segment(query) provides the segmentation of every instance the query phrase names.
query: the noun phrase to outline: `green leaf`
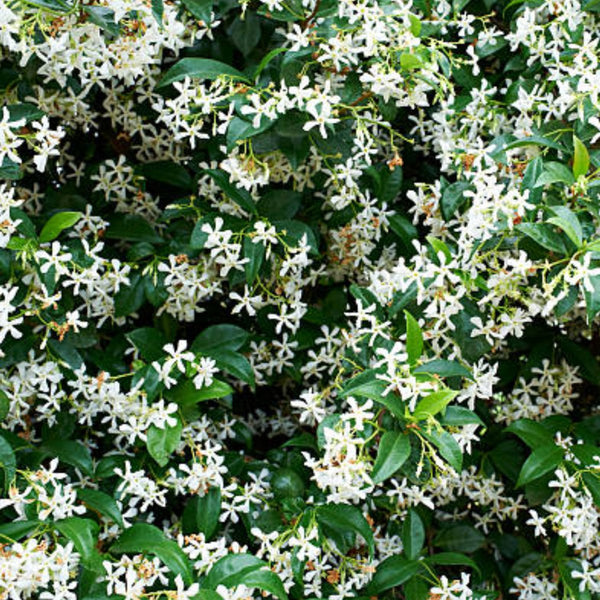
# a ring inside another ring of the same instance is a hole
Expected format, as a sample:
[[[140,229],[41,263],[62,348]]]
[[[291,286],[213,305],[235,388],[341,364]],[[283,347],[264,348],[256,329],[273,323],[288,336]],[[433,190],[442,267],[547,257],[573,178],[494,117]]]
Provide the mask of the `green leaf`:
[[[248,572],[239,574],[229,580],[227,587],[233,587],[242,584],[250,588],[257,588],[265,591],[282,600],[287,600],[288,597],[282,582],[278,575],[272,571],[267,567],[253,570]]]
[[[262,117],[258,127],[254,127],[253,123],[238,116],[234,116],[228,125],[226,137],[227,147],[228,151],[232,150],[238,142],[244,141],[256,136],[270,129],[274,124],[274,122]]]
[[[600,239],[595,239],[586,243],[586,250],[590,252],[600,252]]]
[[[261,198],[257,204],[257,209],[259,214],[271,220],[279,220],[292,219],[300,209],[302,200],[302,193],[295,191],[294,190],[270,190]]]
[[[151,0],[152,12],[153,16],[158,24],[162,25],[164,10],[163,0]]]
[[[227,372],[248,384],[254,390],[255,382],[254,371],[251,364],[246,357],[237,352],[226,349],[211,353],[216,362],[216,366],[221,370]]]
[[[155,426],[151,425],[147,432],[147,438],[146,445],[149,453],[156,461],[161,466],[165,466],[168,462],[170,456],[177,447],[181,439],[182,425],[178,417],[176,425],[172,427],[165,424],[162,429]]]
[[[409,12],[408,16],[410,23],[410,31],[415,37],[419,37],[422,29],[422,23],[417,16],[410,13]]]
[[[215,80],[222,77],[247,81],[246,77],[236,69],[224,63],[215,60],[204,58],[183,58],[168,70],[157,86],[159,88],[164,87],[187,77],[194,79],[211,80]]]
[[[421,568],[419,561],[408,560],[401,556],[395,555],[386,559],[377,566],[376,572],[373,578],[366,588],[368,594],[372,596],[378,595],[387,590],[398,587],[403,584],[416,574]]]
[[[520,487],[540,477],[553,470],[562,462],[564,455],[564,450],[553,443],[546,444],[535,449],[522,466],[517,482],[516,486]]]
[[[30,249],[32,246],[32,241],[28,239],[12,237],[6,244],[6,248],[10,250],[14,250],[18,252],[22,251],[29,247]]]
[[[208,233],[205,233],[202,229],[203,225],[207,224],[214,225],[214,219],[211,217],[204,217],[196,222],[191,234],[190,239],[190,244],[193,249],[202,249],[206,243],[208,237]]]
[[[426,559],[429,563],[436,565],[452,566],[465,565],[479,572],[481,572],[476,562],[467,556],[457,552],[441,552],[443,553],[438,553],[431,556]],[[469,536],[471,536],[473,532],[469,531]]]
[[[408,436],[396,431],[387,431],[382,435],[378,450],[377,457],[375,461],[371,475],[373,482],[376,484],[380,483],[395,473],[404,463],[411,453],[411,446]]]
[[[543,170],[543,160],[541,156],[538,156],[529,162],[525,170],[521,184],[521,191],[525,192],[525,190],[529,190],[529,202],[533,204],[539,204],[543,194],[543,188],[534,188],[535,183],[540,176]]]
[[[142,327],[134,330],[126,334],[127,339],[132,343],[139,352],[140,356],[145,360],[151,362],[159,359],[164,355],[163,346],[167,343],[161,331],[150,327]]]
[[[316,513],[319,524],[324,528],[326,535],[329,530],[338,533],[343,533],[351,531],[362,536],[368,545],[370,555],[372,556],[374,552],[374,538],[373,533],[367,521],[360,510],[354,506],[343,504],[328,504],[317,507]]]
[[[590,159],[589,154],[585,146],[577,136],[573,136],[574,153],[572,169],[574,178],[576,179],[587,174],[590,164]]]
[[[53,12],[65,13],[73,9],[69,3],[62,0],[26,0],[28,5]]]
[[[355,284],[352,284],[349,289],[350,293],[358,300],[359,300],[363,308],[367,308],[373,305],[376,307],[375,314],[380,314],[383,316],[380,306],[375,295],[369,289],[361,287]]]
[[[451,361],[443,359],[435,359],[418,366],[411,371],[414,373],[425,373],[438,375],[441,377],[462,377],[470,379],[473,379],[471,372],[461,364],[455,361]]]
[[[408,356],[408,362],[413,365],[421,355],[423,350],[423,336],[421,328],[416,320],[407,310],[404,311],[406,322],[406,348]]]
[[[323,449],[325,447],[326,443],[325,431],[328,429],[334,430],[341,418],[339,414],[336,413],[332,414],[328,414],[319,424],[317,428],[316,437],[317,441],[317,445],[319,449]]]
[[[446,220],[450,220],[462,205],[465,204],[468,199],[463,193],[470,188],[468,182],[460,181],[451,184],[443,191],[441,201],[441,207],[443,215]]]
[[[137,174],[141,175],[147,179],[149,179],[187,190],[193,189],[193,182],[187,170],[181,165],[172,161],[163,160],[159,161],[139,164],[135,170]]]
[[[402,70],[411,70],[420,68],[422,65],[422,61],[417,55],[408,53],[402,53],[400,56],[400,65]]]
[[[209,175],[217,185],[223,192],[225,196],[237,204],[246,212],[252,214],[257,214],[257,209],[256,204],[249,192],[244,189],[239,188],[230,182],[228,177],[225,172],[217,169],[206,169],[202,172]]]
[[[452,261],[453,259],[452,253],[446,243],[442,240],[432,235],[428,235],[426,238],[427,241],[431,246],[434,251],[436,257],[442,254],[445,258],[445,262],[448,263]]]
[[[14,521],[0,524],[0,543],[16,541],[30,534],[42,523],[38,519],[26,520]]]
[[[479,531],[473,527],[468,525],[452,526],[439,532],[434,539],[434,545],[447,549],[452,552],[474,552],[483,546],[485,542],[485,536]]]
[[[104,573],[101,556],[96,548],[98,532],[98,525],[93,520],[76,517],[71,517],[53,523],[54,527],[64,536],[73,542],[74,547],[81,557],[83,563],[86,568],[97,573]]]
[[[287,600],[288,595],[286,593],[281,580],[278,575],[268,568],[265,568],[258,571],[252,571],[240,578],[239,582],[250,588],[257,588],[265,591],[282,600]],[[232,584],[237,586],[237,583]]]
[[[283,235],[283,240],[285,244],[296,247],[299,243],[301,239],[305,237],[307,243],[311,248],[310,252],[314,255],[318,255],[318,251],[319,247],[317,239],[313,230],[310,226],[303,222],[289,219],[276,220],[272,223],[275,227],[277,231]]]
[[[433,392],[418,402],[412,417],[418,420],[422,420],[434,416],[441,411],[458,395],[458,391],[452,390],[438,390],[440,391]]]
[[[111,217],[110,224],[105,233],[105,238],[137,242],[160,243],[164,240],[156,233],[151,225],[146,220],[139,216],[135,215],[124,215],[118,214]]]
[[[5,476],[4,479],[4,487],[7,491],[14,478],[16,471],[16,458],[12,446],[6,441],[4,437],[0,436],[0,466],[4,471]]]
[[[264,56],[254,72],[253,79],[256,80],[262,72],[271,61],[274,57],[280,54],[289,50],[289,48],[281,47],[276,47]]]
[[[58,237],[62,231],[76,224],[83,215],[81,212],[68,211],[64,211],[55,214],[48,220],[41,230],[39,238],[40,243],[50,242]]]
[[[417,576],[414,576],[403,585],[403,593],[405,600],[432,600],[429,591],[429,586],[422,579]]]
[[[144,282],[137,273],[130,277],[130,285],[122,285],[120,289],[114,297],[115,317],[127,316],[135,312],[141,307],[145,300]]]
[[[182,407],[186,407],[201,401],[216,399],[227,396],[233,393],[233,388],[226,383],[219,380],[213,379],[212,384],[201,389],[197,390],[191,380],[186,380],[173,388],[165,392],[165,396],[178,404]]]
[[[349,380],[339,394],[341,398],[349,396],[360,396],[378,400],[385,390],[386,386],[384,382],[376,377],[376,372],[373,370],[366,370]]]
[[[203,330],[196,338],[191,346],[191,351],[210,355],[214,352],[219,352],[225,350],[235,351],[240,349],[244,345],[250,336],[245,330],[238,326],[231,324],[220,324],[211,326]]]
[[[217,530],[219,525],[219,519],[221,508],[221,489],[217,486],[211,486],[204,495],[192,498],[185,508],[183,516],[183,521],[190,533],[200,532],[205,534],[207,540],[211,539]]]
[[[562,183],[568,185],[572,185],[576,182],[570,169],[565,165],[559,162],[551,161],[544,163],[542,172],[536,181],[534,187],[539,187],[554,183]]]
[[[407,248],[412,248],[412,240],[417,238],[418,234],[417,230],[415,227],[407,218],[400,214],[394,214],[388,218],[392,230],[402,241]]]
[[[561,151],[565,151],[565,145],[538,134],[535,134],[530,136],[510,142],[502,148],[505,150],[509,150],[533,145],[550,148]]]
[[[261,23],[255,11],[246,11],[244,15],[238,15],[234,20],[229,28],[228,32],[234,44],[244,56],[248,56],[260,41],[261,31]]]
[[[600,477],[594,473],[588,472],[583,472],[582,477],[583,481],[586,487],[589,491],[596,505],[596,506],[600,507]]]
[[[65,363],[73,370],[79,369],[83,363],[83,359],[77,350],[71,344],[66,341],[61,342],[57,339],[50,339],[48,343],[48,347],[54,355]]]
[[[194,600],[223,600],[223,598],[220,594],[213,590],[204,589],[200,589],[196,595],[194,596]]]
[[[264,260],[266,250],[264,245],[260,242],[254,243],[250,237],[244,237],[243,250],[244,250],[243,257],[249,259],[244,266],[246,282],[249,286],[253,284],[259,272]]]
[[[338,395],[343,398],[349,396],[366,397],[374,400],[385,407],[395,416],[400,419],[404,419],[404,410],[403,405],[399,399],[393,394],[383,395],[386,387],[385,383],[381,380],[376,378],[376,372],[369,369],[352,378],[343,388]]]
[[[550,224],[534,223],[521,223],[515,228],[532,239],[541,246],[546,249],[559,254],[566,254],[566,250],[563,242],[559,235]]]
[[[549,430],[548,430],[539,423],[530,419],[521,418],[510,425],[505,431],[516,435],[531,448],[535,450],[537,448],[541,446],[547,446],[553,443],[553,437]]]
[[[192,15],[206,24],[210,23],[212,9],[214,4],[214,0],[182,0],[182,2],[185,7]]]
[[[305,485],[302,479],[298,473],[293,469],[288,467],[284,467],[277,470],[273,475],[271,479],[271,490],[274,496],[278,501],[286,498],[301,498],[304,494]]]
[[[119,35],[119,24],[115,22],[115,15],[114,11],[107,7],[103,6],[84,6],[83,9],[88,15],[89,21],[103,29],[113,36]]]
[[[281,448],[305,448],[313,450],[317,450],[318,446],[316,442],[315,437],[311,434],[307,432],[303,432],[298,435],[291,438],[281,445]]]
[[[484,424],[477,414],[463,406],[451,405],[447,406],[443,417],[439,418],[439,424],[451,426],[460,426],[468,424],[476,424],[484,426]]]
[[[227,587],[234,585],[232,581],[239,580],[239,577],[267,566],[266,562],[251,554],[245,553],[235,553],[226,555],[217,561],[212,567],[202,585],[203,588],[214,589],[220,585]]]
[[[9,111],[9,122],[23,120],[27,123],[35,120],[39,120],[45,113],[33,104],[27,103],[21,103],[17,104],[13,104],[6,107]]]
[[[25,237],[32,240],[37,240],[37,237],[35,227],[28,215],[22,211],[16,208],[11,207],[9,212],[11,220],[19,220],[22,222],[17,226],[17,230]]]
[[[463,456],[460,447],[452,435],[443,429],[441,430],[433,430],[428,433],[423,432],[422,435],[437,447],[442,457],[459,473],[462,469],[462,462]]]
[[[194,580],[193,572],[187,556],[175,541],[168,539],[162,531],[155,526],[145,523],[137,523],[124,531],[110,549],[113,553],[143,553],[157,556],[173,573],[181,575],[186,585],[191,585]]]
[[[418,557],[423,547],[425,539],[425,529],[422,521],[417,512],[413,509],[409,509],[408,513],[403,523],[401,539],[403,544],[404,552],[408,558],[412,560]]]
[[[12,161],[6,157],[5,157],[0,165],[0,179],[18,180],[24,175],[19,164]]]
[[[566,206],[554,206],[549,209],[557,216],[548,219],[548,222],[561,228],[567,235],[572,242],[579,248],[582,244],[583,234],[580,222],[575,214]]]
[[[579,586],[582,579],[573,577],[573,574],[578,571],[581,572],[582,568],[581,564],[578,560],[570,559],[564,559],[557,562],[559,579],[565,591],[564,597],[572,598],[574,600],[592,600],[593,596],[586,590],[580,590]]]
[[[7,394],[2,390],[0,390],[0,421],[4,420],[8,414],[10,409],[10,400]]]
[[[123,529],[124,525],[121,512],[115,500],[109,495],[99,490],[84,488],[77,489],[77,496],[91,509],[111,519]]]
[[[586,348],[574,342],[568,338],[563,336],[558,338],[558,343],[561,350],[568,363],[579,367],[581,375],[588,381],[596,385],[600,385],[600,364],[594,355]]]
[[[594,445],[585,443],[578,443],[571,448],[571,451],[579,462],[578,467],[589,467],[594,468],[593,466],[596,462],[596,458],[600,452],[600,448]],[[552,430],[557,431],[558,429]]]
[[[48,441],[42,446],[42,450],[51,456],[56,457],[62,462],[77,468],[83,473],[89,476],[93,475],[93,467],[91,454],[89,449],[80,442],[72,440],[57,439]]]

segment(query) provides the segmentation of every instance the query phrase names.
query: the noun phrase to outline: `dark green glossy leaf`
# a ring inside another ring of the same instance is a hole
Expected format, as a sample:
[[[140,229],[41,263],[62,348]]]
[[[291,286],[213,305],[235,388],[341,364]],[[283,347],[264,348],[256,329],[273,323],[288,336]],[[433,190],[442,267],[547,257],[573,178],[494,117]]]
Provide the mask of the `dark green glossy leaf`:
[[[373,578],[367,587],[367,592],[371,595],[378,595],[387,590],[398,587],[406,582],[417,573],[419,572],[421,568],[418,561],[408,560],[406,558],[396,555],[385,559],[382,563],[377,566],[376,572]]]
[[[103,573],[102,559],[96,547],[99,526],[93,520],[77,517],[69,517],[69,518],[57,521],[53,525],[62,535],[72,542],[77,552],[79,553],[86,568],[98,573]]]
[[[473,527],[466,525],[456,525],[440,531],[434,540],[434,545],[444,548],[453,553],[458,552],[474,552],[483,546],[485,542],[485,536],[478,530]]]
[[[403,433],[396,431],[387,431],[382,436],[380,441],[376,460],[374,464],[371,476],[374,483],[380,483],[395,473],[404,463],[409,456],[411,451],[411,447],[409,437]]]
[[[165,423],[161,429],[155,425],[151,425],[147,432],[147,440],[146,445],[149,453],[156,461],[159,465],[164,466],[167,464],[170,456],[178,446],[181,438],[182,428],[182,424],[178,418],[175,426],[170,426]]]
[[[245,330],[238,326],[231,324],[220,324],[211,326],[207,328],[198,335],[191,346],[192,351],[210,355],[214,352],[219,352],[225,350],[235,351],[240,349],[244,345],[250,336]]]
[[[425,529],[422,521],[418,514],[414,509],[410,509],[402,525],[402,535],[403,549],[406,557],[412,560],[416,559],[419,555],[423,547],[425,539]]]
[[[157,556],[173,573],[181,575],[186,585],[191,585],[194,578],[191,566],[187,557],[175,541],[169,540],[161,530],[154,526],[146,523],[136,523],[124,531],[110,549],[113,553],[143,553]]]
[[[109,518],[123,528],[124,526],[121,512],[114,498],[102,491],[92,489],[82,488],[77,491],[77,495],[84,503],[87,507]]]
[[[418,366],[413,369],[413,373],[427,373],[437,375],[441,377],[464,377],[472,380],[472,374],[466,367],[455,361],[451,361],[443,359],[434,359]]]
[[[221,584],[227,587],[234,585],[232,582],[237,580],[244,575],[268,565],[264,561],[251,554],[245,553],[228,554],[217,561],[210,570],[202,585],[203,588],[214,589]]]
[[[373,533],[367,521],[359,509],[354,506],[343,504],[328,504],[317,507],[317,519],[320,525],[325,528],[325,531],[332,530],[339,533],[350,531],[361,535],[366,542],[368,546],[370,554],[373,555],[374,549],[374,540]]]
[[[227,383],[214,379],[211,385],[203,387],[199,391],[195,386],[191,380],[187,380],[173,388],[165,393],[167,397],[181,406],[184,407],[192,405],[197,402],[221,398],[233,393],[233,389]]]
[[[85,475],[91,476],[93,472],[93,465],[90,450],[80,442],[72,440],[50,440],[45,443],[42,448],[47,454],[53,457],[57,457],[62,462],[68,464],[77,468]]]
[[[162,333],[154,328],[148,327],[144,327],[131,331],[125,335],[129,340],[137,349],[143,359],[150,362],[160,359],[164,355],[163,346],[167,343]]]
[[[522,486],[540,477],[553,470],[562,462],[564,454],[564,449],[552,443],[537,447],[527,459],[523,465],[520,472],[517,483],[517,487]]]
[[[183,58],[167,71],[157,87],[161,88],[188,77],[193,79],[208,80],[214,80],[220,77],[224,77],[233,79],[246,80],[245,76],[236,69],[224,63],[215,60],[204,58]]]
[[[0,435],[0,467],[4,472],[4,487],[6,491],[11,484],[16,472],[16,458],[12,446]]]

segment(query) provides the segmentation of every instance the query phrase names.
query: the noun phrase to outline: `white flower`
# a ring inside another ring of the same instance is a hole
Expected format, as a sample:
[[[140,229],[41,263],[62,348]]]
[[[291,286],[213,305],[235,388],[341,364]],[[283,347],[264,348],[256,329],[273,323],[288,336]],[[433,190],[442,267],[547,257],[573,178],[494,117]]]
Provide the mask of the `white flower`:
[[[213,375],[220,370],[216,367],[216,362],[214,359],[207,357],[201,357],[198,362],[194,362],[193,366],[196,372],[193,382],[196,389],[200,389],[204,387],[209,387],[213,382]]]

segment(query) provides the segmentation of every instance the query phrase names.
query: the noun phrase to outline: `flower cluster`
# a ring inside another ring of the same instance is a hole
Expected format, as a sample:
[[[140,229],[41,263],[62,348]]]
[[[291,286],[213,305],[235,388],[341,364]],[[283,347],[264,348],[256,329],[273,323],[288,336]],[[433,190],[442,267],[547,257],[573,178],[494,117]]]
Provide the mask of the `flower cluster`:
[[[0,0],[0,532],[0,600],[160,600],[197,600],[403,598],[409,600],[600,599],[600,209],[600,3],[591,0]]]

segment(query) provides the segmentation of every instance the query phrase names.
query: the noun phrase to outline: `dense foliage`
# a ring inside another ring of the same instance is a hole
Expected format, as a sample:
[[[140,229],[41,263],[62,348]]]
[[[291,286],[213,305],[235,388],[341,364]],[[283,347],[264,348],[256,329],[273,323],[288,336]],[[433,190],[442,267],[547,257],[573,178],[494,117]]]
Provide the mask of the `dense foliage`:
[[[103,600],[107,598],[190,600],[396,598],[415,600],[600,598],[600,333],[600,1],[590,0],[0,0],[0,363],[0,600]]]

